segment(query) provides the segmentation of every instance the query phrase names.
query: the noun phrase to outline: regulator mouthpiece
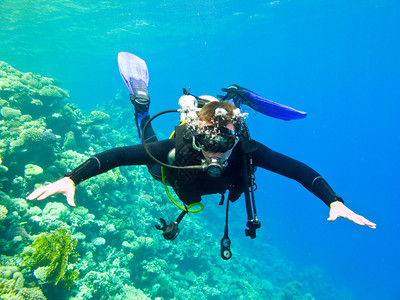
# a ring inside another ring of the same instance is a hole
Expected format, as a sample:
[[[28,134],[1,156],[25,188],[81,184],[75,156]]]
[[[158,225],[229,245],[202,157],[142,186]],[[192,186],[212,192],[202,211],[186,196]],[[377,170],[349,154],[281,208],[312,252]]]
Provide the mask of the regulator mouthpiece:
[[[203,167],[208,176],[212,177],[213,178],[217,178],[221,177],[224,170],[227,164],[225,160],[221,159],[222,158],[212,157],[214,158],[210,158],[210,162],[208,162],[205,160],[203,160],[202,165],[203,163]]]

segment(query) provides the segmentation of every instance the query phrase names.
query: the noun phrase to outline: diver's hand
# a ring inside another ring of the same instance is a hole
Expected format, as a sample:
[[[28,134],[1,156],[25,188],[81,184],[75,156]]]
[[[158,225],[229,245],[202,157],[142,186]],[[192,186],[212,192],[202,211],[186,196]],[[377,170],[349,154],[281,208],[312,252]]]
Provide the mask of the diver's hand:
[[[217,95],[217,97],[223,99],[221,100],[226,100],[233,99],[235,103],[240,101],[241,97],[239,92],[243,90],[243,88],[235,84],[233,84],[228,87],[229,88],[222,88],[221,90],[227,94],[225,96]],[[244,100],[243,98],[242,101]]]
[[[362,216],[355,213],[344,205],[343,203],[339,201],[334,201],[336,202],[331,203],[330,207],[331,207],[329,216],[328,221],[333,221],[337,219],[338,217],[342,217],[352,221],[357,224],[362,225],[366,225],[372,229],[376,229],[376,224],[371,222]]]
[[[225,100],[230,99],[234,99],[238,100],[238,98],[242,98],[243,103],[246,103],[246,99],[243,98],[243,95],[247,95],[250,92],[256,95],[258,95],[257,94],[246,88],[239,86],[235,84],[233,84],[228,87],[229,88],[222,88],[221,91],[228,93],[224,96],[217,95],[217,97],[222,99]]]
[[[46,198],[55,194],[61,194],[65,195],[67,199],[67,203],[71,206],[76,206],[74,201],[75,189],[75,184],[69,177],[65,177],[53,183],[39,188],[34,191],[25,198],[28,200],[42,200]]]

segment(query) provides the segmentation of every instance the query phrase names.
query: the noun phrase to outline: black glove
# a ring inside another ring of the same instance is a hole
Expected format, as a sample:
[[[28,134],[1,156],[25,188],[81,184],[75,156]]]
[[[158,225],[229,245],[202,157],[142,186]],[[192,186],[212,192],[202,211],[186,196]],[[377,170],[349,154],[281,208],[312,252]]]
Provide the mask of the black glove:
[[[225,96],[217,95],[221,100],[226,101],[232,99],[234,103],[235,106],[240,107],[241,104],[247,104],[247,101],[248,102],[246,98],[249,92],[255,94],[255,93],[247,89],[242,87],[235,84],[231,84],[228,88],[222,88],[221,90],[227,94]]]

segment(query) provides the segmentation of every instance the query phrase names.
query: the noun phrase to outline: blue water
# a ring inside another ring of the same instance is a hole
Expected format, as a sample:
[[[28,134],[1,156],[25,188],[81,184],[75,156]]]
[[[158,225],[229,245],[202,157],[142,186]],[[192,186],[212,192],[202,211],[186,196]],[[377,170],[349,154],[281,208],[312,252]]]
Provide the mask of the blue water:
[[[346,220],[327,223],[328,208],[299,184],[263,170],[257,172],[259,214],[271,242],[284,252],[286,257],[301,267],[317,265],[324,268],[336,285],[346,287],[359,299],[400,299],[399,277],[400,254],[398,213],[399,209],[400,124],[398,118],[400,91],[400,18],[400,4],[399,0],[373,1],[315,1],[203,1],[86,1],[2,0],[0,4],[0,58],[20,70],[57,78],[63,82],[62,87],[70,91],[72,101],[88,112],[98,103],[113,98],[116,92],[125,88],[118,72],[116,56],[119,51],[130,51],[146,60],[150,73],[150,90],[152,101],[152,113],[175,107],[182,87],[191,87],[194,94],[218,94],[220,88],[236,82],[267,98],[309,112],[305,120],[286,122],[271,119],[260,114],[252,114],[248,122],[253,137],[275,150],[307,163],[322,174],[350,208],[377,223],[377,230],[357,226]]]

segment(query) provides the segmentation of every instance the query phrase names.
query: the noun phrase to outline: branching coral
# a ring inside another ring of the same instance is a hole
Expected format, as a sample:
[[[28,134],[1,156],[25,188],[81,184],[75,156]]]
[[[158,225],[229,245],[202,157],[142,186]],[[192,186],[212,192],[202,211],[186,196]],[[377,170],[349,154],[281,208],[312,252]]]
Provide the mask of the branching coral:
[[[42,233],[36,238],[30,247],[26,247],[22,255],[24,261],[24,265],[33,268],[35,277],[40,277],[41,282],[58,284],[61,281],[65,286],[69,287],[73,286],[73,282],[79,274],[77,270],[69,269],[69,262],[73,262],[77,260],[77,255],[75,251],[75,248],[77,241],[72,238],[70,232],[62,227],[50,233]]]
[[[40,288],[31,288],[21,287],[16,284],[16,280],[13,279],[9,280],[0,278],[0,299],[26,300],[46,300],[46,298],[43,294]]]

